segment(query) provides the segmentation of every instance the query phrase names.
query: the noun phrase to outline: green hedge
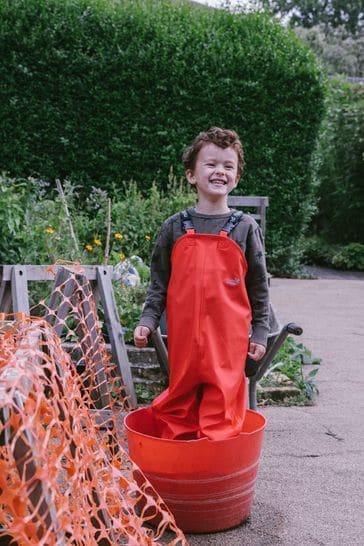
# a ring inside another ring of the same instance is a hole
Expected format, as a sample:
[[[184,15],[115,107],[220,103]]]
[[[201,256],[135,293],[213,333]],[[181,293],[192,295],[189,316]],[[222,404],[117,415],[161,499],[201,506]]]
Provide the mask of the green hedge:
[[[57,177],[84,185],[86,196],[92,185],[111,191],[123,181],[136,180],[140,189],[149,189],[154,179],[162,187],[166,188],[169,170],[172,165],[177,176],[182,175],[180,160],[182,150],[200,130],[216,125],[237,129],[244,143],[247,165],[246,173],[236,193],[268,195],[270,199],[267,246],[271,270],[293,268],[296,261],[296,241],[310,217],[312,200],[310,162],[323,109],[323,85],[312,55],[293,34],[261,14],[235,15],[223,10],[213,10],[192,6],[189,2],[120,0],[1,0],[0,5],[0,46],[2,53],[0,68],[0,120],[3,130],[0,138],[1,168],[14,177],[32,176],[53,181]]]
[[[359,84],[352,84],[339,80],[332,80],[329,86],[327,114],[322,127],[317,154],[317,174],[319,189],[318,213],[314,221],[314,229],[328,241],[332,243],[346,244],[356,242],[361,244],[364,240],[364,172],[363,165],[364,143],[364,86]]]

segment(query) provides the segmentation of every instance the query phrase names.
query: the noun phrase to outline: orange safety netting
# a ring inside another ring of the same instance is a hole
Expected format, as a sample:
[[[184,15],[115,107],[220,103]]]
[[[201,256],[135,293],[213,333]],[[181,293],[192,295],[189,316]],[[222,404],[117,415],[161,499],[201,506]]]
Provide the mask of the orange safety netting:
[[[187,542],[164,503],[128,456],[122,421],[128,405],[125,390],[110,361],[97,318],[91,290],[82,284],[79,275],[72,273],[52,295],[46,308],[45,319],[18,315],[0,317],[0,535],[11,537],[17,545],[57,546],[64,545],[86,546],[143,545],[171,545],[185,546]],[[68,312],[55,317],[63,305],[68,308]],[[67,282],[72,282],[72,290],[67,291]]]

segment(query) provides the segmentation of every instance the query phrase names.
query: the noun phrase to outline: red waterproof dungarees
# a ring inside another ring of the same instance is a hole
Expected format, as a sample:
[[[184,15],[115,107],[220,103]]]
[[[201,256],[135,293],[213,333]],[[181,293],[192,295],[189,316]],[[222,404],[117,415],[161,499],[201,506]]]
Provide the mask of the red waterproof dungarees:
[[[196,234],[189,219],[190,230],[175,242],[171,258],[172,268],[167,297],[167,319],[170,374],[169,387],[152,402],[151,411],[159,423],[159,435],[164,438],[177,439],[186,439],[206,436],[213,440],[228,438],[236,435],[241,431],[246,412],[246,389],[244,368],[248,345],[251,311],[245,284],[247,264],[244,254],[237,244],[227,236],[232,224],[228,222],[219,235]]]

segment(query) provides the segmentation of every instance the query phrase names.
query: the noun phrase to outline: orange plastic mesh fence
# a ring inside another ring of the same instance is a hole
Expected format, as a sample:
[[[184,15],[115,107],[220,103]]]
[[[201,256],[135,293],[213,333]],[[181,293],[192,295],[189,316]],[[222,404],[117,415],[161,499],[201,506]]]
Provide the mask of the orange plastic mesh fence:
[[[164,503],[128,456],[122,422],[122,417],[128,406],[125,391],[110,362],[97,319],[91,289],[79,284],[79,275],[72,273],[66,282],[72,282],[72,291],[61,285],[46,307],[47,319],[22,316],[0,316],[0,535],[8,535],[19,545],[56,546],[67,545],[83,546],[146,545],[171,545],[186,546],[187,542]],[[55,318],[55,310],[62,310],[62,306],[69,308],[66,315]],[[63,345],[72,339],[72,353],[64,351]],[[108,412],[96,408],[105,407],[106,397]]]

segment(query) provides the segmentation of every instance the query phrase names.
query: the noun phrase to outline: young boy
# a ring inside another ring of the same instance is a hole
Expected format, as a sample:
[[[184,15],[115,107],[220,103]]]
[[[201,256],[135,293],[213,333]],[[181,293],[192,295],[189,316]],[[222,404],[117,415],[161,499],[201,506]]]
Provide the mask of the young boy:
[[[160,437],[174,439],[194,439],[204,437],[214,440],[224,439],[237,435],[242,429],[246,408],[246,390],[244,368],[247,355],[256,362],[264,356],[268,331],[268,286],[261,230],[250,216],[228,209],[227,196],[237,185],[244,166],[243,150],[237,132],[215,127],[199,134],[185,152],[182,158],[188,182],[197,189],[197,203],[195,207],[174,215],[165,221],[158,236],[151,263],[151,283],[142,315],[133,335],[136,347],[144,347],[151,332],[158,327],[161,315],[166,305],[170,378],[169,387],[154,400],[150,409],[158,424]]]

